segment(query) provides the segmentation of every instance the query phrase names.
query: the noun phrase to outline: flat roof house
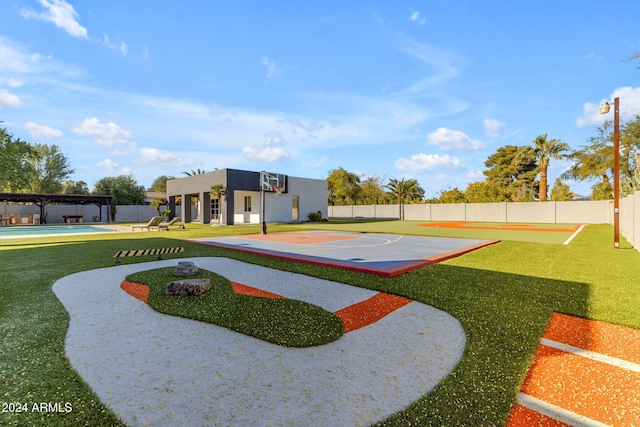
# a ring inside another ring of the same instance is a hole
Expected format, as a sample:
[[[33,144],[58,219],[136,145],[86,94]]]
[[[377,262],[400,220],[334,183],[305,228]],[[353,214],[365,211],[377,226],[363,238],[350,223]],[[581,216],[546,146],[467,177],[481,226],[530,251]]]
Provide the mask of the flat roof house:
[[[233,224],[258,224],[262,223],[261,212],[262,195],[264,195],[265,222],[293,222],[307,220],[309,213],[321,211],[323,217],[327,217],[328,207],[328,196],[326,180],[295,177],[279,174],[231,169],[218,170],[167,181],[167,194],[170,210],[186,222]],[[211,187],[217,184],[225,185],[228,194],[219,199],[210,195]],[[192,212],[191,203],[184,203],[185,199],[194,201],[196,209]],[[176,212],[176,197],[182,200]]]

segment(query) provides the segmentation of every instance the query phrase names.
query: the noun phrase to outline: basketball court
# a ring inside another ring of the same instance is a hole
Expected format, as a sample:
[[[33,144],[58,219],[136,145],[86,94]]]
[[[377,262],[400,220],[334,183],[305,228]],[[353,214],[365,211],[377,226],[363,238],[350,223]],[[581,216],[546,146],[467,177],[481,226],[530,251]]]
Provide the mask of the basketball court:
[[[451,258],[497,242],[499,240],[488,240],[401,235],[389,234],[322,231],[307,231],[280,233],[231,236],[190,239],[192,242],[283,259],[303,262],[388,277],[393,277],[424,266]]]

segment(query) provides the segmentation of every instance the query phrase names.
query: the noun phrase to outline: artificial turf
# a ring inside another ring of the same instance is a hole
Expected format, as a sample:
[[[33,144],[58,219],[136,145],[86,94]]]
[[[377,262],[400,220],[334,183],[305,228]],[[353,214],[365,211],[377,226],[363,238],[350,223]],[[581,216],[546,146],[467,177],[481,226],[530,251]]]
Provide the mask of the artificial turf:
[[[212,288],[207,292],[197,296],[185,296],[179,297],[166,295],[165,291],[167,283],[178,279],[173,274],[175,267],[169,267],[140,272],[129,275],[126,279],[131,282],[148,285],[150,289],[148,305],[158,312],[206,322],[225,327],[238,332],[276,344],[288,347],[308,347],[326,344],[336,340],[344,334],[344,325],[336,315],[318,306],[306,302],[283,298],[267,298],[237,294],[233,290],[229,280],[213,272],[201,269],[189,279],[209,278]]]
[[[640,289],[637,268],[640,263],[640,253],[623,241],[623,249],[612,249],[611,226],[589,226],[568,245],[507,241],[389,279],[359,273],[269,258],[180,241],[175,239],[260,232],[257,227],[213,227],[188,225],[186,229],[160,233],[130,233],[118,235],[72,236],[0,241],[1,274],[0,302],[0,403],[25,403],[52,402],[71,403],[71,412],[0,412],[0,426],[122,425],[117,418],[101,403],[71,367],[64,355],[64,340],[69,320],[68,315],[50,288],[56,280],[71,273],[114,265],[113,254],[119,250],[185,246],[185,253],[179,257],[223,256],[261,265],[402,295],[447,311],[462,323],[467,337],[467,347],[457,366],[435,389],[404,410],[381,422],[380,426],[431,425],[503,425],[530,364],[540,337],[554,311],[640,328]],[[304,226],[272,226],[269,231],[299,230]],[[364,226],[357,224],[329,225],[345,230]],[[125,263],[143,262],[154,258],[126,258]]]

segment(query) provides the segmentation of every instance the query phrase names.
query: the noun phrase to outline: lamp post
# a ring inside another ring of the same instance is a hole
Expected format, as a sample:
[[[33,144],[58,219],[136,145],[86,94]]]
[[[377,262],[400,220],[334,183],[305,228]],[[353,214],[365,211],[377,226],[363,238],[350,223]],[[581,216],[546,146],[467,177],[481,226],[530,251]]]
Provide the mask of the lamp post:
[[[620,198],[620,185],[619,180],[620,170],[620,153],[619,146],[620,142],[619,127],[619,99],[617,96],[614,100],[614,124],[613,147],[613,159],[614,189],[614,248],[619,248],[619,240],[620,220],[619,216],[620,212],[619,206]],[[608,101],[603,101],[600,106],[600,114],[608,114],[610,110],[610,105]]]

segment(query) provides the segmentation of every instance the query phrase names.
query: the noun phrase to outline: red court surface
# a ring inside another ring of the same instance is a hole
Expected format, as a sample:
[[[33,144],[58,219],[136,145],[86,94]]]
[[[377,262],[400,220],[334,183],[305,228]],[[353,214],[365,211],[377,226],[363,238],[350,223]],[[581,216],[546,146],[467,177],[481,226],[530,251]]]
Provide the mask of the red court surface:
[[[189,239],[192,242],[284,259],[367,273],[387,277],[392,277],[427,265],[445,260],[499,242],[495,240],[488,240],[366,233],[308,231],[283,233],[247,235]]]
[[[506,427],[583,425],[588,426],[640,426],[640,330],[561,314],[554,313],[537,349],[534,361],[528,372],[517,400]]]
[[[511,223],[490,223],[468,222],[444,222],[424,223],[418,224],[419,226],[437,228],[465,229],[486,230],[518,231],[541,232],[557,232],[562,233],[579,231],[580,225],[550,227],[546,224]]]

